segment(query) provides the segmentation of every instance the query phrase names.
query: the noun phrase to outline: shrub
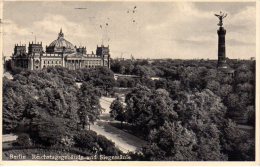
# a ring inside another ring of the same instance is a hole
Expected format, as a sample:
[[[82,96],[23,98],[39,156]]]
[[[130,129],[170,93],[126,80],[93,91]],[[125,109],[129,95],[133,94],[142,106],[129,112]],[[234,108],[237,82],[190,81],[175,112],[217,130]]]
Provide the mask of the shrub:
[[[16,144],[20,146],[31,146],[32,145],[31,140],[28,134],[25,133],[21,133],[23,134],[20,134],[16,140]]]
[[[107,139],[103,136],[99,135],[97,135],[97,133],[93,131],[83,131],[85,132],[78,133],[78,134],[74,136],[74,140],[75,144],[74,146],[78,148],[82,148],[83,150],[87,150],[96,154],[113,155],[120,155],[118,154],[122,152],[114,146],[116,145],[111,141]]]
[[[101,149],[102,147],[102,149],[101,153],[108,156],[117,155],[118,155],[122,152],[120,150],[116,148],[114,143],[106,138],[107,137],[105,137],[101,135],[96,136],[98,137],[97,140],[99,141],[97,141],[100,147]]]

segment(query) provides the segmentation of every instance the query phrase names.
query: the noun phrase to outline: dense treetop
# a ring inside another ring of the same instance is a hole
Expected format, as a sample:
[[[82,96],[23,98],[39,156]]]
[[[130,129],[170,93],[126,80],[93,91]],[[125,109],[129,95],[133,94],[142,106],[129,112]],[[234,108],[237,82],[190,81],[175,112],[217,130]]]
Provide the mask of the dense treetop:
[[[148,141],[148,145],[141,150],[141,154],[132,154],[137,160],[211,160],[254,160],[255,134],[241,129],[238,125],[245,125],[255,128],[255,61],[237,60],[228,60],[228,65],[236,71],[233,77],[217,70],[216,61],[212,60],[113,60],[111,64],[111,70],[105,68],[70,70],[60,67],[49,68],[39,71],[25,71],[13,70],[13,80],[3,79],[3,127],[4,133],[15,132],[27,133],[31,139],[45,146],[62,145],[77,147],[82,145],[92,151],[99,150],[110,155],[119,154],[118,150],[114,149],[113,144],[101,137],[92,137],[97,135],[91,132],[80,134],[79,129],[84,128],[88,123],[92,123],[99,118],[100,112],[99,98],[103,95],[115,95],[117,87],[126,89],[125,102],[117,98],[111,105],[111,116],[120,122],[128,125],[140,137]],[[139,75],[137,78],[126,77],[114,79],[113,73]],[[75,83],[81,82],[81,88]],[[153,80],[155,76],[161,79]],[[23,135],[19,138],[26,139]],[[84,142],[87,137],[89,142]],[[107,145],[110,149],[106,150]]]
[[[126,106],[124,113],[124,118],[127,123],[131,124],[135,132],[142,131],[134,134],[140,134],[149,141],[149,145],[142,149],[142,154],[133,156],[145,160],[254,160],[254,134],[247,130],[246,132],[238,127],[238,124],[249,125],[254,128],[255,124],[255,61],[237,60],[228,60],[228,64],[235,70],[234,76],[223,73],[216,68],[216,61],[194,60],[155,60],[151,61],[115,60],[110,67],[114,72],[124,74],[137,74],[141,78],[119,78],[117,81],[117,86],[130,88],[125,100]],[[152,80],[151,76],[156,76],[161,78],[158,80]]]

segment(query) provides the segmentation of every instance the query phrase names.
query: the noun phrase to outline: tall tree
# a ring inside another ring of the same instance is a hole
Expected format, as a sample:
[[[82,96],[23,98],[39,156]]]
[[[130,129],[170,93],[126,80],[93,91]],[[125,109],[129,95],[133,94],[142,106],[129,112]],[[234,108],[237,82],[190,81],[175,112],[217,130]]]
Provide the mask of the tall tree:
[[[101,108],[99,103],[100,91],[94,87],[90,84],[86,82],[84,82],[81,86],[81,87],[78,93],[78,100],[79,104],[78,115],[81,123],[84,129],[86,123],[94,122],[99,116],[101,111]],[[85,122],[87,121],[87,118],[89,122]]]
[[[146,87],[142,86],[138,86],[132,90],[133,91],[126,95],[126,121],[133,124],[135,128],[141,131],[145,134],[149,134],[149,133],[152,129],[157,128],[161,126],[167,121],[172,121],[176,119],[177,118],[177,114],[173,109],[173,103],[167,91],[162,89],[155,90],[151,90]]]
[[[111,103],[110,108],[110,116],[114,118],[116,120],[120,121],[121,123],[121,128],[124,120],[125,122],[125,116],[124,107],[122,103],[119,98],[117,98]]]
[[[194,148],[196,147],[196,138],[195,134],[182,126],[180,122],[168,123],[167,122],[157,130],[153,130],[149,136],[149,141],[150,141],[148,146],[144,148],[143,152],[144,154],[145,160],[162,160],[183,161],[188,161],[197,160],[197,153],[196,153]]]

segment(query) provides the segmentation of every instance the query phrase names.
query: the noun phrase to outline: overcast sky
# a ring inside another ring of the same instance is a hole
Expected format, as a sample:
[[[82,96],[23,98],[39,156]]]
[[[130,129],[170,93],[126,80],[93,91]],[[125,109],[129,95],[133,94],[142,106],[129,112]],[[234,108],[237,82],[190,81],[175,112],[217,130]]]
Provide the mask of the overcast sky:
[[[4,2],[4,34],[3,38],[4,42],[3,49],[5,56],[10,56],[13,52],[14,43],[20,43],[28,45],[29,41],[34,41],[35,35],[37,41],[42,41],[44,46],[48,45],[57,38],[61,26],[63,31],[65,38],[73,44],[79,46],[86,46],[88,52],[95,51],[97,45],[100,45],[103,40],[104,45],[109,45],[112,58],[121,57],[129,58],[131,54],[136,58],[178,58],[189,59],[202,58],[217,59],[217,28],[218,18],[214,16],[214,13],[219,13],[220,10],[227,12],[228,16],[224,20],[224,26],[227,31],[226,38],[226,47],[227,57],[232,58],[236,58],[247,59],[251,57],[255,57],[256,48],[255,43],[256,27],[255,23],[256,19],[256,8],[254,2],[217,3],[209,2],[122,2]]]

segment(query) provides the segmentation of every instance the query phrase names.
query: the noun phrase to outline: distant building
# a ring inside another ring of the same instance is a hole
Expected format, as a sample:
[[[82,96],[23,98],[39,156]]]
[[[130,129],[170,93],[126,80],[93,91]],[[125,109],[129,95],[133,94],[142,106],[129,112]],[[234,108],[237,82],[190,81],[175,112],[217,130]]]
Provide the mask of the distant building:
[[[113,79],[118,80],[118,78],[142,78],[140,76],[136,75],[131,75],[117,74],[115,72],[114,77],[115,78]]]
[[[255,61],[255,57],[251,57],[250,59],[251,61]]]
[[[162,78],[158,77],[150,77],[151,80],[160,80]]]
[[[42,42],[34,43],[29,42],[28,53],[26,50],[26,45],[20,45],[16,44],[14,48],[14,52],[12,56],[12,66],[32,70],[37,70],[45,68],[51,66],[60,66],[68,68],[72,70],[83,68],[93,68],[103,66],[110,68],[110,60],[109,45],[107,48],[103,45],[97,46],[96,53],[87,53],[86,47],[77,47],[75,46],[64,38],[64,35],[61,29],[57,39],[52,42],[49,46],[46,46],[46,50],[44,51],[42,46]]]

